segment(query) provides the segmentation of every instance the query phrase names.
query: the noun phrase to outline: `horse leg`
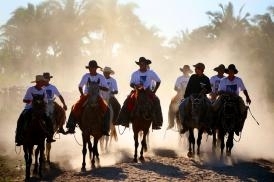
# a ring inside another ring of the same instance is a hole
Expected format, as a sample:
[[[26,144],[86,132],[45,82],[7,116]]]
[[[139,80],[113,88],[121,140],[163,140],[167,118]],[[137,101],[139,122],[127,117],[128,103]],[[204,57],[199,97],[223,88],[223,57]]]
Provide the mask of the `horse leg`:
[[[226,154],[227,156],[231,156],[231,151],[233,146],[233,142],[234,132],[232,131],[233,132],[229,132],[228,138],[226,144]]]
[[[212,152],[216,153],[217,139],[217,135],[216,137],[217,132],[216,134],[216,129],[213,129],[212,132],[213,137],[212,144]]]
[[[221,146],[221,154],[220,159],[224,158],[223,157],[223,151],[225,146],[224,142],[224,138],[225,134],[223,130],[219,130],[219,133],[218,138],[220,139],[221,143],[220,148]]]
[[[98,148],[98,138],[94,138],[94,144],[92,149],[93,153],[92,164],[93,167],[95,167],[95,161],[96,159],[99,165],[100,162]]]
[[[49,164],[50,162],[50,153],[51,147],[51,143],[46,143],[46,160]]]
[[[202,137],[203,131],[204,130],[200,129],[198,131],[197,146],[197,155],[200,155],[200,148]]]
[[[147,146],[146,139],[148,131],[145,131],[143,134],[143,138],[141,142],[141,146],[142,144],[141,148],[140,155],[139,159],[143,162],[145,161],[143,155],[144,150],[146,153],[147,149]]]
[[[25,181],[28,181],[30,178],[30,169],[32,161],[32,149],[30,150],[28,146],[23,146],[24,154],[26,168],[25,175]]]
[[[194,133],[193,129],[189,129],[189,138],[188,136],[189,144],[189,150],[187,155],[189,156],[187,157],[193,157],[193,156],[195,149],[195,142]]]
[[[83,144],[82,152],[83,156],[82,161],[82,166],[81,171],[85,171],[87,169],[85,168],[86,164],[85,159],[87,151],[86,144],[87,146],[87,141],[86,136],[83,135],[85,134],[82,134],[82,138]]]
[[[40,150],[39,152],[39,148],[37,145],[37,148],[35,150],[35,161],[33,173],[35,175],[39,174],[38,173],[38,157]]]
[[[42,170],[44,162],[44,149],[45,151],[44,144],[44,140],[39,146],[38,144],[38,149],[40,150],[38,150],[40,154],[39,159],[39,176],[41,179],[43,175],[42,174]]]
[[[134,132],[134,135],[135,147],[134,157],[133,161],[136,162],[137,162],[137,151],[139,143],[138,142],[138,132]]]
[[[91,158],[92,160],[92,152],[93,148],[92,150],[92,144],[90,139],[90,137],[87,141],[89,153],[89,157],[91,164],[92,169],[94,167],[95,167],[92,163]]]

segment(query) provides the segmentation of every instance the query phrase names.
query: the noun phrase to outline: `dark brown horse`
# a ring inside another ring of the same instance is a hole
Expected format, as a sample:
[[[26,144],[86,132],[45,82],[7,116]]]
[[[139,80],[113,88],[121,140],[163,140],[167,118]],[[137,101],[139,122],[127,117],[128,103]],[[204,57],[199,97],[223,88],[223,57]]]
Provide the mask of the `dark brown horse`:
[[[66,119],[66,114],[64,109],[57,103],[53,100],[51,101],[49,101],[47,105],[47,109],[50,114],[49,115],[53,124],[53,128],[55,134],[59,128],[62,128],[65,123]],[[46,143],[46,160],[49,164],[50,162],[50,157],[51,143]]]
[[[26,181],[30,179],[30,170],[32,163],[32,158],[34,145],[37,145],[37,149],[35,153],[35,164],[33,172],[36,175],[38,172],[39,177],[42,177],[42,167],[44,163],[44,154],[45,146],[44,146],[46,136],[45,133],[47,132],[44,119],[43,120],[45,113],[45,109],[46,105],[44,101],[44,95],[33,95],[32,106],[32,116],[30,121],[27,121],[28,125],[25,131],[24,130],[23,145],[24,155],[26,167],[25,179]],[[39,165],[38,162],[38,154],[39,156]]]
[[[229,156],[231,155],[231,151],[233,146],[234,133],[238,123],[240,119],[240,110],[238,106],[239,98],[239,96],[228,94],[224,94],[220,96],[220,106],[214,117],[215,119],[215,127],[217,131],[216,133],[220,144],[221,152],[221,159],[223,156],[223,152],[225,145],[226,147],[226,155]],[[224,139],[227,134],[228,136],[226,143],[226,145]],[[217,143],[216,136],[216,135],[212,137],[216,138],[213,140]],[[216,147],[218,145],[215,143],[212,144]]]
[[[143,152],[147,151],[147,137],[153,118],[153,102],[148,93],[143,89],[136,89],[136,102],[134,108],[132,112],[132,126],[134,134],[135,147],[134,158],[134,162],[137,162],[137,151],[139,144],[138,140],[139,132],[143,131],[142,132],[143,136],[141,143],[141,148],[139,160],[144,161]]]
[[[95,167],[95,159],[97,160],[99,167],[100,165],[98,147],[98,143],[99,139],[103,136],[103,120],[104,114],[105,114],[99,101],[100,100],[99,91],[99,86],[97,82],[89,82],[88,95],[88,99],[84,109],[83,112],[81,121],[79,122],[79,126],[82,132],[83,147],[82,151],[83,155],[82,170],[85,171],[86,161],[85,163],[85,158],[87,151],[87,144],[88,146],[89,152],[89,156],[91,160],[91,163],[92,167]],[[93,136],[94,141],[93,142],[93,147],[92,145],[90,137]],[[106,103],[103,104],[107,105]],[[105,112],[109,112],[109,109],[108,111]]]
[[[188,99],[185,105],[181,103],[179,107],[179,116],[181,121],[184,120],[184,126],[188,129],[189,133],[189,137],[188,138],[189,142],[189,146],[188,157],[192,157],[195,153],[195,142],[194,131],[195,127],[198,131],[197,146],[197,153],[199,156],[200,152],[200,148],[202,137],[202,135],[208,126],[211,125],[211,110],[210,103],[208,103],[205,97],[207,97],[202,94],[192,94]]]

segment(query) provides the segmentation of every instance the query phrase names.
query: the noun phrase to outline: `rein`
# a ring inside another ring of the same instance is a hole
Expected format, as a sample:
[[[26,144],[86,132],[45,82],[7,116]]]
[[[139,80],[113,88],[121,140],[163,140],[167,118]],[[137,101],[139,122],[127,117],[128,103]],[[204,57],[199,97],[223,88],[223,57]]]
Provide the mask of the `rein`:
[[[257,125],[261,125],[259,123],[254,116],[251,111],[250,107],[248,105],[248,109],[252,117],[257,124]]]

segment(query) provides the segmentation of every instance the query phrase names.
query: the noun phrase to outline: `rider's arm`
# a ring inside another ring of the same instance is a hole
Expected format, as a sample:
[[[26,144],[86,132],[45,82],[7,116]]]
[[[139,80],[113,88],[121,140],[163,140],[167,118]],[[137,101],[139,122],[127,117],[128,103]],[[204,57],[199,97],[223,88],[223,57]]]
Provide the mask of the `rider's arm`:
[[[83,88],[79,86],[78,88],[81,96],[83,95]]]
[[[243,90],[243,92],[246,97],[246,101],[249,105],[251,102],[248,92],[247,91],[247,90]]]
[[[67,106],[66,105],[63,97],[61,96],[63,95],[59,95],[59,98],[63,105],[63,109],[66,110],[67,110]]]
[[[155,92],[157,91],[159,87],[161,82],[156,82],[156,85],[153,91],[153,93],[157,93]]]

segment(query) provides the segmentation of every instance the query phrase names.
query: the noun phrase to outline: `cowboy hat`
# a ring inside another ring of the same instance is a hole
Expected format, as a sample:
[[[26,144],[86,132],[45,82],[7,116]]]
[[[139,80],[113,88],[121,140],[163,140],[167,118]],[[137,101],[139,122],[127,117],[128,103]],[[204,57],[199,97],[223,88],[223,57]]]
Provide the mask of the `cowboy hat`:
[[[41,81],[45,81],[45,79],[43,75],[37,75],[36,74],[35,79],[34,81],[31,81],[31,83],[35,83]]]
[[[144,57],[140,57],[139,60],[139,62],[135,61],[136,64],[139,65],[142,63],[146,64],[147,65],[151,64],[151,61],[147,59]]]
[[[98,66],[96,61],[95,60],[92,60],[88,62],[90,63],[85,67],[88,68],[100,68],[102,67]]]
[[[102,69],[101,67],[101,71],[107,73],[114,74],[115,73],[111,68],[106,66],[107,67],[105,67]]]
[[[190,68],[189,65],[184,65],[182,69],[181,67],[180,70],[182,72],[194,73],[193,72]]]
[[[222,64],[218,65],[220,66],[214,68],[213,70],[218,72],[219,71],[225,71],[225,66]]]
[[[44,78],[47,79],[53,78],[53,76],[51,76],[49,72],[44,72],[43,75]]]
[[[205,65],[202,63],[198,63],[192,66],[196,67],[195,68],[205,69]]]
[[[230,64],[228,67],[228,68],[225,69],[225,73],[228,73],[229,70],[233,70],[235,75],[236,74],[238,73],[238,70],[237,70],[235,65],[234,64]]]

